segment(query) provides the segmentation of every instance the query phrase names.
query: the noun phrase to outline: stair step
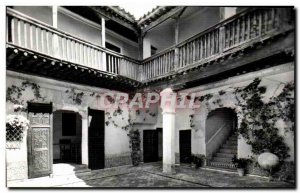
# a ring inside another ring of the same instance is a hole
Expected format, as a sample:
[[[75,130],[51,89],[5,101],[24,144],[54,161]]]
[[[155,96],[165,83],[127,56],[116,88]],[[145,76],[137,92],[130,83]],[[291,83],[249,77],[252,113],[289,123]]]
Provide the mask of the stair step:
[[[237,147],[237,141],[226,141],[226,143],[224,144],[229,145],[236,145]]]
[[[226,171],[225,172],[237,173],[237,172],[236,168],[226,168],[218,167],[210,166],[206,166],[202,168],[205,169],[219,171],[224,171],[222,172]]]
[[[221,148],[218,153],[225,153],[236,154],[237,152],[237,150],[235,149],[227,149]]]
[[[235,165],[231,163],[227,163],[221,162],[212,161],[211,163],[210,161],[210,165],[214,167],[228,168],[235,169]]]
[[[232,158],[228,157],[223,158],[225,157],[215,157],[214,156],[213,161],[218,162],[230,163],[231,165],[232,162]]]
[[[225,144],[221,146],[223,147],[222,148],[235,149],[237,149],[237,145],[231,145]]]
[[[233,158],[235,154],[236,155],[237,154],[225,153],[217,153],[216,157],[217,156],[218,157],[229,158]]]

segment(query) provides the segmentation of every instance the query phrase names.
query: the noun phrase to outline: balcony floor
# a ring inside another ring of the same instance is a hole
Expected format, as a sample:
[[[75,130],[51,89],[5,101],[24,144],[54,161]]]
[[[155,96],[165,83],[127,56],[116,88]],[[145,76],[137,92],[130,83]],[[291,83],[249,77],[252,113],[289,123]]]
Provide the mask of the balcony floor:
[[[110,89],[122,91],[129,91],[133,90],[138,87],[141,83],[135,80],[122,76],[102,71],[72,63],[58,60],[49,56],[40,54],[33,51],[22,48],[11,44],[7,44],[7,69],[23,73],[35,75],[64,81],[77,83],[85,85],[93,86]]]

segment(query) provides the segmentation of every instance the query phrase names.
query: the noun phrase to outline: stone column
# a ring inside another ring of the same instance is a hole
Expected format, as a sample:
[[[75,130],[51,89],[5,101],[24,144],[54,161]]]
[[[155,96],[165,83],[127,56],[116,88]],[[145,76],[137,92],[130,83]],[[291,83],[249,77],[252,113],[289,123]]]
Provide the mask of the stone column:
[[[80,112],[82,119],[82,132],[81,149],[81,154],[82,164],[88,165],[88,129],[89,121],[88,114],[85,110],[85,112]]]
[[[164,90],[160,93],[161,97],[161,104],[163,120],[163,171],[164,173],[173,174],[175,173],[175,113],[176,97],[176,93],[175,93],[169,88]]]

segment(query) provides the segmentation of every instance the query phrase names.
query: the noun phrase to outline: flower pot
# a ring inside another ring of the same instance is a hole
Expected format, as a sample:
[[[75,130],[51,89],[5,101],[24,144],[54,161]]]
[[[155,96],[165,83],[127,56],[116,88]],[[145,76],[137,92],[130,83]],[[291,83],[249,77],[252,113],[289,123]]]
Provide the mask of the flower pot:
[[[245,169],[243,168],[237,168],[238,174],[240,176],[244,176],[245,174]]]
[[[261,167],[266,170],[270,170],[275,167],[279,164],[279,160],[278,156],[272,153],[268,152],[265,152],[261,154],[258,157],[258,162]]]

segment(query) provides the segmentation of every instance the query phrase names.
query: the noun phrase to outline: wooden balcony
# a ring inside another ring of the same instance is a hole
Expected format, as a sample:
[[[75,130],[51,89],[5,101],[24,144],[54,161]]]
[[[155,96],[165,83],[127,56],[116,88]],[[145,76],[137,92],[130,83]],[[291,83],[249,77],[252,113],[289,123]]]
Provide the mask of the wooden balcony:
[[[8,8],[7,11],[7,47],[14,48],[25,51],[25,53],[34,53],[36,56],[40,55],[52,58],[59,63],[75,64],[86,69],[101,71],[108,75],[113,75],[113,77],[117,75],[134,80],[138,79],[137,72],[138,66],[140,62],[102,47],[83,40],[62,31],[44,23],[34,19],[12,9]]]
[[[255,8],[246,10],[231,17],[184,41],[142,61],[142,71],[141,81],[146,82],[154,82],[158,79],[172,79],[173,75],[182,74],[192,69],[203,67],[208,63],[218,60],[224,60],[227,55],[231,55],[237,52],[242,51],[258,43],[262,43],[279,35],[279,34],[283,34],[294,29],[293,20],[293,10],[288,8],[264,8],[254,9]]]
[[[252,8],[239,13],[178,44],[171,47],[142,61],[138,61],[83,40],[55,28],[18,12],[8,8],[7,11],[7,44],[8,52],[7,54],[8,68],[14,68],[14,66],[22,66],[25,60],[27,62],[26,66],[22,68],[23,71],[41,69],[46,76],[59,74],[66,78],[74,74],[74,78],[85,80],[85,83],[90,84],[93,80],[96,86],[106,86],[113,89],[113,85],[120,82],[129,85],[128,89],[137,88],[159,80],[168,80],[179,74],[184,74],[195,69],[203,68],[212,63],[220,63],[230,56],[242,53],[245,50],[252,47],[257,44],[263,43],[294,30],[294,17],[292,8]],[[51,61],[43,70],[43,67],[47,61]],[[42,58],[42,61],[36,62],[36,58]],[[106,80],[98,80],[99,77],[106,78]],[[74,69],[78,71],[73,73],[69,70]],[[21,56],[17,54],[20,50],[22,52]],[[14,63],[19,60],[19,64]],[[45,73],[45,69],[49,74]]]

